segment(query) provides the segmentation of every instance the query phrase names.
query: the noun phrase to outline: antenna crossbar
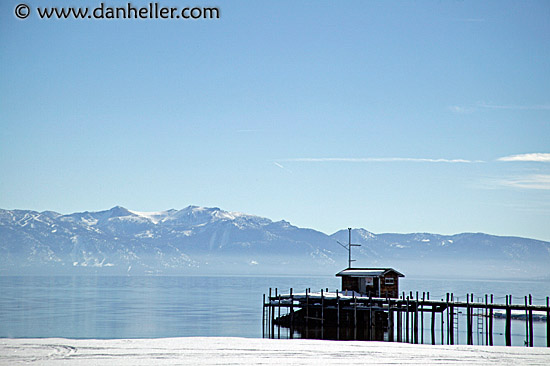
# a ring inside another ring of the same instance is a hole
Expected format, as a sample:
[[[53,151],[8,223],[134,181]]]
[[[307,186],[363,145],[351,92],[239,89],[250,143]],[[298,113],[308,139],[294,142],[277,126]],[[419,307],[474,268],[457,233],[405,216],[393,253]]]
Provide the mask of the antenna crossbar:
[[[347,245],[345,245],[341,243],[338,241],[337,242],[339,245],[348,250],[348,268],[352,268],[352,262],[356,261],[352,259],[352,255],[351,250],[352,247],[358,247],[362,245],[358,244],[355,244],[351,243],[351,228],[348,228],[349,236],[349,240]]]

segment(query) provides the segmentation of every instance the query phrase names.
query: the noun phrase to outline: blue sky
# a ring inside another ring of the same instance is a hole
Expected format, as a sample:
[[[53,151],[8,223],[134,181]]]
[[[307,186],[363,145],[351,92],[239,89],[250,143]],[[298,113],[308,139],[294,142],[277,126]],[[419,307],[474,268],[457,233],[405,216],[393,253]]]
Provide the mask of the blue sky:
[[[374,232],[428,232],[451,234],[469,231],[550,240],[550,7],[549,1],[197,1],[186,5],[219,6],[222,18],[215,20],[40,20],[34,12],[25,21],[14,17],[15,0],[0,4],[0,207],[69,212],[107,209],[118,204],[139,211],[155,211],[192,205],[211,206],[263,216],[330,233],[348,227],[362,227]],[[97,6],[100,2],[27,0],[30,6]],[[186,2],[166,0],[162,5],[181,6]],[[112,0],[105,5],[122,6],[126,1]]]

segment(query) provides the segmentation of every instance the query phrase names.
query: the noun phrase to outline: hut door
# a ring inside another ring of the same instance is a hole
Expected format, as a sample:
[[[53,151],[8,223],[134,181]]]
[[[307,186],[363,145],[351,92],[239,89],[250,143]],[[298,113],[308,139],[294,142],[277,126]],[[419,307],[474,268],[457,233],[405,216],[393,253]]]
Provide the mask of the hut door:
[[[367,282],[366,278],[362,277],[364,278],[359,278],[359,291],[361,294],[365,294],[367,292],[366,288]]]

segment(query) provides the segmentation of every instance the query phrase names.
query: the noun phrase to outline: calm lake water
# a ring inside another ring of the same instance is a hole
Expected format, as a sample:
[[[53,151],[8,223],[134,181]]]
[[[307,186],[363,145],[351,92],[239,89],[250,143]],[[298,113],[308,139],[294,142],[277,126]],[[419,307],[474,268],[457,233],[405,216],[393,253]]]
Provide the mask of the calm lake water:
[[[333,276],[317,277],[142,277],[107,276],[57,277],[0,277],[0,337],[51,337],[108,339],[115,338],[144,338],[198,336],[209,336],[262,337],[262,295],[272,288],[277,288],[286,294],[291,286],[295,292],[303,292],[307,287],[316,290],[329,288],[332,292],[341,285],[339,279]],[[442,298],[446,292],[452,292],[462,300],[466,299],[466,293],[474,293],[475,297],[482,297],[486,294],[495,294],[495,302],[504,302],[505,294],[512,294],[516,303],[523,303],[525,295],[532,294],[536,304],[544,304],[550,293],[550,286],[547,282],[525,281],[510,282],[414,279],[406,278],[399,283],[401,291],[429,291],[431,299]],[[522,345],[525,338],[525,323],[521,321],[512,321],[513,345]],[[545,345],[546,322],[535,324],[535,346]],[[495,344],[503,344],[504,321],[495,320]]]

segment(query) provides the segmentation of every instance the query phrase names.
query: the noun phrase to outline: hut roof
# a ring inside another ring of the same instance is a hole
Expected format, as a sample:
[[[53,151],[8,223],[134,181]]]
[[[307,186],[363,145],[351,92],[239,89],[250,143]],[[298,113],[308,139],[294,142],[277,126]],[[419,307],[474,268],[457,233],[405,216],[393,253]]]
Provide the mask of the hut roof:
[[[388,273],[392,272],[396,273],[399,277],[405,277],[403,274],[397,271],[392,268],[348,268],[336,274],[336,276],[364,277],[378,277],[383,276]]]

